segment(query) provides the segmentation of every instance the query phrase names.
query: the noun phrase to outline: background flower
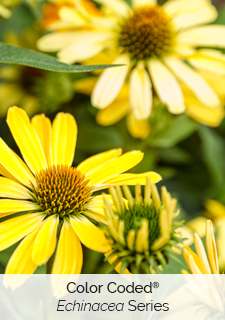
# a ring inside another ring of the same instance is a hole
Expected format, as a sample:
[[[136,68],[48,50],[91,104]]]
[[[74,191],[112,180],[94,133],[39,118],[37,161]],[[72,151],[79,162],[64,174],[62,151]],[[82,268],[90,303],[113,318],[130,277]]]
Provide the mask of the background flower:
[[[100,109],[104,109],[114,102],[127,78],[129,83],[129,104],[137,120],[147,119],[151,115],[153,104],[153,93],[156,93],[160,100],[167,106],[169,111],[174,114],[183,113],[188,106],[193,109],[193,102],[187,101],[181,87],[181,82],[188,88],[200,104],[207,109],[221,107],[221,103],[217,93],[199,72],[206,70],[224,76],[224,57],[222,53],[211,49],[199,50],[198,47],[214,47],[223,48],[225,45],[222,40],[225,35],[225,27],[220,25],[210,26],[204,26],[214,21],[217,16],[216,9],[206,0],[192,1],[174,1],[168,1],[162,6],[158,5],[156,0],[142,1],[133,1],[130,8],[124,0],[98,2],[101,6],[102,17],[90,16],[85,29],[75,31],[70,18],[78,8],[66,9],[62,19],[59,15],[58,21],[65,21],[69,24],[66,29],[57,28],[39,40],[37,44],[40,50],[51,52],[57,52],[60,60],[67,63],[84,62],[88,59],[94,58],[103,52],[117,56],[111,60],[116,64],[124,64],[124,67],[103,71],[94,87],[91,98],[92,105]],[[205,122],[193,111],[188,113]],[[84,11],[82,1],[78,1],[80,5],[80,12]],[[220,121],[224,114],[221,113]]]

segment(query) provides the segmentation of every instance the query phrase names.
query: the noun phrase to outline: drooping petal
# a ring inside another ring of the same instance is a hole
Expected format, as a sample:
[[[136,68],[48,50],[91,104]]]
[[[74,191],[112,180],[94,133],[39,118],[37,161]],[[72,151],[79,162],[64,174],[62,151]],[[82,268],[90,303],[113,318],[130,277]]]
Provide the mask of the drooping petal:
[[[188,86],[200,101],[205,105],[209,107],[215,107],[219,106],[220,102],[218,97],[214,90],[210,87],[206,81],[194,70],[192,69],[182,61],[175,58],[170,57],[165,59],[165,62],[175,75],[183,82]]]
[[[185,98],[187,110],[186,108],[186,114],[188,115],[198,122],[208,126],[215,127],[219,126],[223,119],[225,115],[224,111],[224,107],[221,105],[215,108],[211,108],[207,107],[198,101],[196,101],[197,99],[193,100],[187,99]]]
[[[199,46],[225,48],[225,26],[223,25],[211,25],[207,26],[204,26],[185,31],[179,34],[178,41],[184,44],[188,44],[194,46],[201,47]]]
[[[30,182],[34,183],[35,185],[35,181],[34,177],[25,164],[6,144],[0,137],[0,173],[4,175],[10,179],[12,175],[16,180],[27,186],[30,186]]]
[[[124,16],[124,17],[128,16],[131,11],[130,7],[129,6],[125,1],[121,0],[112,0],[114,1],[108,0],[95,0],[99,3],[105,6],[120,16]]]
[[[36,132],[31,124],[29,119],[25,111],[16,107],[14,107],[9,109],[7,117],[7,122],[14,138],[26,162],[34,174],[38,172],[47,167],[47,163],[43,149],[40,141]]]
[[[32,124],[39,138],[43,148],[48,165],[50,166],[52,165],[51,148],[51,123],[49,119],[43,114],[39,115],[37,115],[32,118],[31,121]]]
[[[132,0],[132,6],[135,7],[148,6],[155,5],[157,4],[157,0]]]
[[[91,31],[87,32],[85,31],[77,31],[77,35],[74,38],[72,44],[61,49],[58,54],[58,57],[60,61],[70,64],[77,62],[81,62],[94,56],[100,53],[107,45],[107,41],[110,37],[109,33]]]
[[[218,51],[214,50],[209,50],[203,49],[205,50],[199,50],[194,54],[189,57],[188,57],[187,61],[191,64],[198,69],[202,69],[211,72],[221,75],[225,75],[225,55]]]
[[[87,177],[91,174],[110,161],[116,158],[121,155],[122,151],[122,149],[118,148],[120,149],[113,149],[106,152],[100,153],[96,155],[92,156],[80,163],[77,167],[78,170],[83,173]]]
[[[127,99],[121,100],[115,99],[114,102],[104,109],[100,110],[97,115],[96,120],[100,125],[105,126],[109,126],[114,124],[121,120],[125,115],[129,112],[130,108],[129,100]]]
[[[41,227],[38,227],[27,236],[24,239],[19,245],[14,252],[11,257],[6,267],[5,273],[8,274],[31,274],[36,270],[37,266],[32,260],[31,258],[34,242],[40,228]]]
[[[13,213],[25,211],[36,210],[40,209],[40,207],[36,204],[30,201],[22,200],[1,199],[0,199],[0,218],[13,214]]]
[[[92,105],[100,109],[103,109],[110,105],[115,99],[119,93],[124,83],[129,70],[130,64],[130,58],[126,55],[120,55],[117,59],[113,61],[113,64],[124,64],[124,66],[119,67],[109,68],[103,71],[96,84],[92,93],[91,100]]]
[[[95,251],[100,252],[106,252],[110,250],[109,240],[106,238],[102,230],[101,230],[97,227],[85,217],[84,216],[81,216],[77,217],[71,217],[70,220],[72,226],[77,235],[82,243],[88,248]]]
[[[61,231],[58,245],[54,261],[52,270],[52,274],[80,274],[82,268],[83,260],[83,254],[81,245],[79,239],[75,233],[71,225],[68,221],[64,221]]]
[[[162,179],[160,175],[154,172],[145,172],[147,173],[135,174],[121,174],[119,175],[104,181],[104,183],[100,186],[94,189],[99,190],[115,185],[121,185],[126,184],[131,185],[135,185],[138,183],[142,184],[140,185],[145,185],[146,183],[146,177],[149,176],[151,181],[151,182],[156,183],[160,181]]]
[[[146,139],[149,135],[151,131],[151,128],[148,119],[142,120],[137,120],[133,113],[130,113],[127,118],[126,124],[127,122],[127,128],[129,132],[134,138],[139,139]]]
[[[181,113],[185,111],[185,107],[183,94],[178,82],[172,73],[167,69],[165,65],[158,60],[150,60],[148,65],[149,69],[155,89],[159,97],[162,101],[168,105],[168,108],[171,113],[177,114]]]
[[[102,166],[90,175],[87,177],[90,179],[89,184],[92,185],[96,186],[100,184],[101,184],[107,180],[116,176],[125,171],[129,170],[139,163],[143,158],[143,153],[140,151],[131,151],[133,152],[128,152],[117,158],[109,162]]]
[[[42,214],[38,213],[34,213],[32,214],[27,214],[17,217],[8,220],[1,223],[0,224],[0,251],[1,251],[9,247],[20,240],[35,229],[40,225],[44,217]]]
[[[212,221],[210,220],[208,220],[206,226],[206,244],[209,261],[210,266],[211,268],[212,274],[219,274],[218,256],[217,251],[214,234]]]
[[[58,113],[56,117],[53,122],[52,133],[51,147],[52,159],[54,165],[61,164],[70,166],[72,163],[74,158],[77,136],[77,125],[75,120],[73,116],[69,114]]]
[[[21,199],[31,199],[31,196],[27,188],[26,188],[20,184],[10,179],[2,177],[0,177],[0,197],[4,198]]]
[[[40,38],[37,42],[37,47],[40,51],[51,52],[56,52],[68,46],[73,43],[74,39],[76,42],[77,35],[77,31],[65,31],[63,32],[58,32],[50,33]]]
[[[149,75],[142,64],[138,64],[138,66],[134,68],[132,72],[131,72],[129,85],[130,85],[129,91],[130,101],[131,106],[134,114],[137,119],[140,120],[146,119],[150,116],[152,107],[152,86]]]
[[[167,2],[163,5],[163,9],[173,18],[173,22],[177,28],[181,29],[188,28],[194,26],[208,23],[212,22],[216,19],[218,14],[216,9],[209,1],[201,0],[194,0],[196,1],[188,0],[173,0]]]
[[[55,251],[57,234],[57,229],[59,221],[58,215],[52,215],[44,221],[39,232],[35,240],[32,252],[32,259],[35,264],[39,266],[40,265],[45,264]]]

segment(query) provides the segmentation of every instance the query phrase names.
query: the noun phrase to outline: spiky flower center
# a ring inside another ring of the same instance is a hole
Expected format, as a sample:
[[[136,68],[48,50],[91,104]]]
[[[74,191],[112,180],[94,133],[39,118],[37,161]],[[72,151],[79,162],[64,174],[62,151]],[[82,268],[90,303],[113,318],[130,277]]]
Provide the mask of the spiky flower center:
[[[130,230],[134,230],[137,235],[138,230],[140,230],[143,225],[143,220],[147,222],[148,228],[148,245],[150,249],[156,239],[158,239],[160,235],[160,227],[159,214],[159,210],[156,210],[156,209],[153,203],[149,204],[141,203],[139,204],[135,203],[132,207],[126,208],[122,211],[120,217],[124,222],[124,237],[126,240],[126,245],[128,245],[127,241]]]
[[[37,186],[33,187],[33,195],[34,199],[38,204],[43,212],[48,215],[58,214],[60,218],[71,215],[82,214],[85,210],[90,199],[92,192],[92,188],[88,184],[88,180],[85,180],[85,176],[80,171],[75,168],[69,167],[65,165],[59,165],[57,166],[53,166],[47,169],[43,170],[36,176],[36,180]]]
[[[126,20],[122,22],[118,42],[118,44],[121,49],[122,53],[128,53],[132,59],[141,60],[148,59],[152,57],[161,57],[165,55],[169,52],[174,43],[174,39],[176,34],[174,30],[173,24],[171,19],[161,7],[157,5],[153,6],[146,6],[138,8],[133,8],[133,15]]]

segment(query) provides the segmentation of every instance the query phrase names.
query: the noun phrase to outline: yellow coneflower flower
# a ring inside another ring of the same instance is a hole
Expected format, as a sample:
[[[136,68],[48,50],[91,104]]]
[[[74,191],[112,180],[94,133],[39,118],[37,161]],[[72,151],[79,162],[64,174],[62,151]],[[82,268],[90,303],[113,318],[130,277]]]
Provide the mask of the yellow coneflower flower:
[[[184,257],[187,264],[192,274],[219,274],[219,268],[217,251],[214,234],[212,222],[211,220],[208,220],[206,224],[206,241],[207,255],[204,246],[200,238],[196,232],[194,238],[195,246],[197,253],[196,255],[189,247],[184,247],[183,252]],[[182,274],[188,274],[187,270],[182,270]]]
[[[11,257],[6,269],[6,274],[32,274],[38,266],[46,263],[55,252],[54,262],[52,268],[52,274],[67,274],[80,273],[83,261],[81,243],[93,250],[104,252],[109,251],[109,243],[104,234],[93,222],[104,221],[103,202],[102,196],[93,196],[94,192],[116,184],[135,184],[139,182],[143,185],[148,174],[154,183],[160,180],[160,176],[153,172],[138,174],[123,173],[133,167],[142,160],[143,156],[142,152],[136,151],[129,152],[121,156],[121,149],[111,150],[91,157],[81,163],[76,167],[72,167],[76,144],[77,134],[77,126],[74,118],[69,114],[58,113],[51,127],[51,121],[42,114],[34,117],[30,121],[25,112],[15,106],[8,111],[7,122],[26,164],[0,139],[0,197],[0,218],[22,212],[26,214],[14,217],[0,223],[0,251],[23,239]]]
[[[197,48],[212,47],[225,48],[225,26],[215,25],[204,25],[215,20],[217,16],[217,11],[208,0],[169,0],[161,7],[156,0],[132,0],[132,8],[123,0],[97,0],[104,17],[91,17],[87,25],[91,30],[74,31],[70,18],[74,10],[72,7],[63,18],[70,24],[71,28],[63,31],[58,29],[37,41],[39,49],[48,52],[58,52],[58,58],[62,61],[67,63],[84,62],[88,59],[95,58],[103,52],[116,57],[112,62],[118,64],[122,64],[126,66],[104,70],[100,76],[93,90],[91,99],[93,106],[103,109],[109,106],[117,97],[125,81],[129,81],[129,97],[130,105],[137,120],[147,119],[151,113],[153,101],[153,92],[155,92],[162,102],[166,104],[170,112],[176,114],[184,112],[187,106],[180,82],[187,86],[192,93],[201,104],[208,108],[217,108],[220,104],[220,100],[214,89],[201,75],[200,71],[205,70],[224,76],[224,55],[212,49],[202,50]],[[81,11],[83,11],[82,1],[77,1],[80,5]]]
[[[177,237],[175,229],[182,224],[179,222],[174,222],[173,219],[179,215],[179,211],[175,211],[177,200],[173,199],[165,187],[162,187],[162,203],[158,192],[156,186],[150,182],[150,178],[147,177],[143,199],[140,183],[136,184],[135,189],[135,198],[133,198],[129,188],[125,185],[122,187],[126,198],[123,198],[122,192],[119,186],[110,189],[110,193],[113,201],[111,204],[107,195],[104,195],[104,204],[105,214],[107,218],[107,228],[105,228],[105,233],[108,239],[112,240],[110,251],[107,255],[107,259],[112,265],[110,270],[114,268],[121,273],[127,273],[129,271],[133,273],[151,273],[150,269],[160,273],[159,265],[166,267],[169,258],[178,260],[173,249],[184,240]]]

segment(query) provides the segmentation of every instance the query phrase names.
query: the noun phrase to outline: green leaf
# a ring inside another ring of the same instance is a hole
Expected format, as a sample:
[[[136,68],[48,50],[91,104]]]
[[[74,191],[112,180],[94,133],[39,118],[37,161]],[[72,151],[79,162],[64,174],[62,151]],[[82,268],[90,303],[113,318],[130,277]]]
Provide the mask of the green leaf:
[[[55,58],[49,55],[45,54],[35,51],[7,44],[0,42],[0,63],[13,64],[17,64],[46,70],[50,71],[61,72],[73,73],[84,72],[89,72],[95,70],[99,70],[112,67],[123,66],[121,65],[91,65],[87,66],[77,65],[68,65],[64,63],[60,62]]]
[[[119,133],[113,128],[107,128],[101,127],[97,125],[91,124],[81,126],[79,128],[77,147],[79,150],[84,151],[90,153],[96,153],[105,151],[110,149],[117,148],[121,147],[122,143],[122,140]]]
[[[199,124],[184,114],[174,118],[169,124],[168,126],[161,131],[155,133],[153,137],[150,136],[149,141],[150,146],[155,146],[165,148],[171,147],[175,145],[188,137],[196,131]]]
[[[220,136],[213,130],[209,128],[201,126],[199,130],[199,134],[202,141],[202,147],[203,159],[208,169],[211,176],[212,181],[217,184],[224,184],[225,164],[224,165],[225,151],[225,144],[223,138]]]

